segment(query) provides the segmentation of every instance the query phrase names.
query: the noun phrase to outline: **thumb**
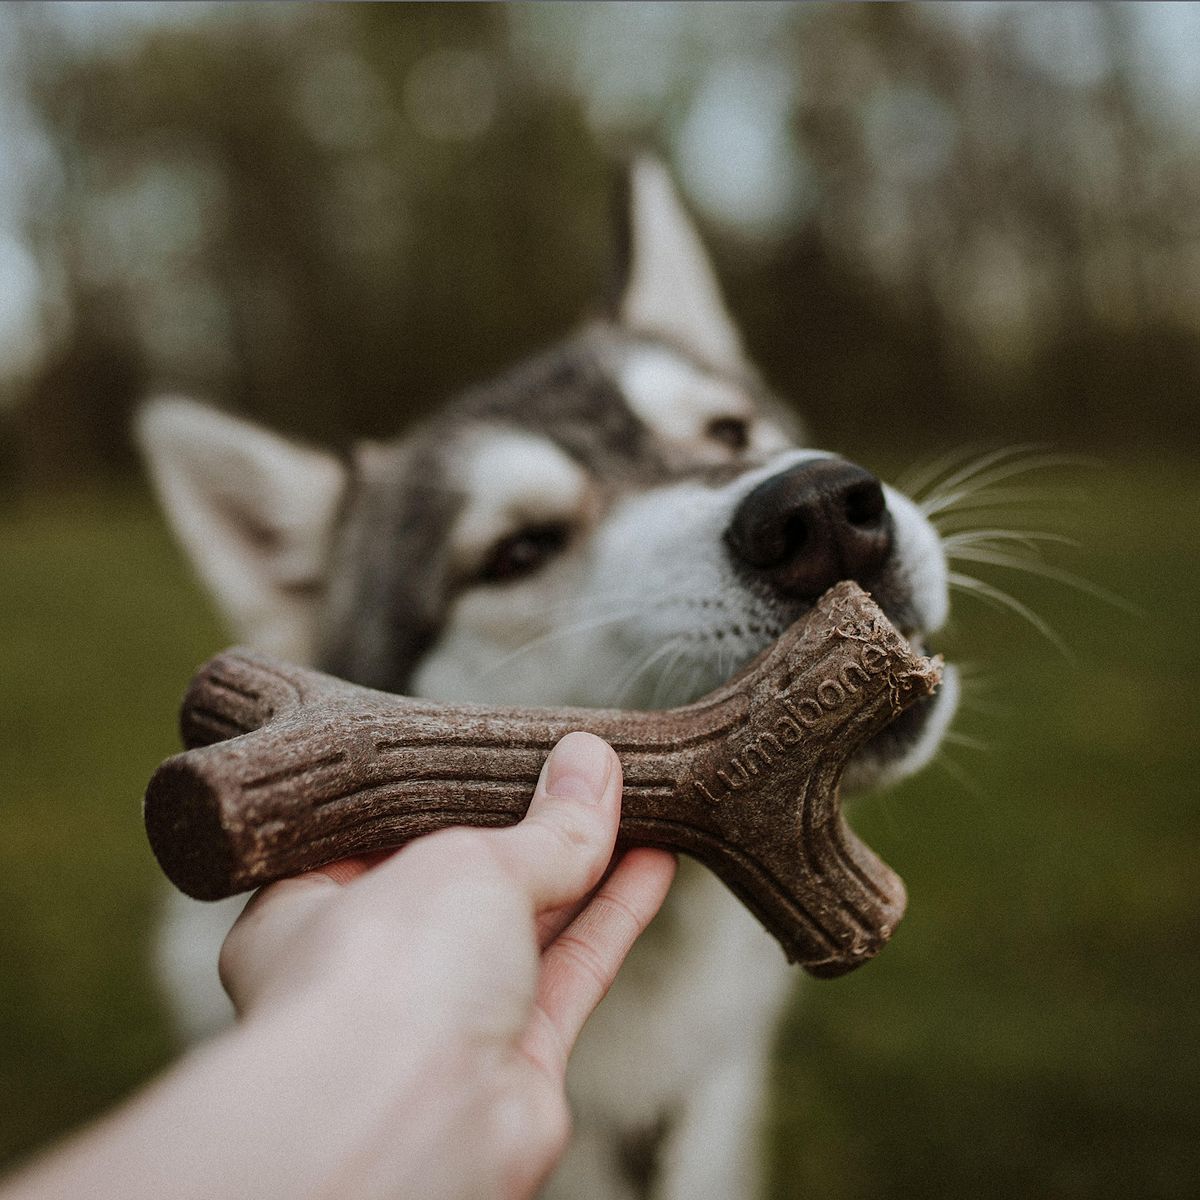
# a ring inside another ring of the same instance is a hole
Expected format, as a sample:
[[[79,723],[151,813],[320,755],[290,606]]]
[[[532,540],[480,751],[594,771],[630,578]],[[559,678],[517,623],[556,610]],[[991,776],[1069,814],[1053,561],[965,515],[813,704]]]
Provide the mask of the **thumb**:
[[[499,832],[495,846],[498,855],[526,891],[536,912],[574,903],[588,894],[600,881],[612,857],[619,822],[622,772],[616,753],[602,739],[585,732],[570,732],[554,747],[544,765],[526,816],[518,825]]]

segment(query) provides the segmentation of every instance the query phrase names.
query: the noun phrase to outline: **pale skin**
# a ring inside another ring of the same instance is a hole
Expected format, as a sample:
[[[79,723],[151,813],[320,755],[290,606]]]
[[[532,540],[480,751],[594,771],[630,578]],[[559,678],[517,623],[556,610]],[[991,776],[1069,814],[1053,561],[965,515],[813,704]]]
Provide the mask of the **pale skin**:
[[[230,933],[221,955],[221,975],[241,1017],[236,1027],[193,1051],[131,1101],[0,1187],[0,1200],[47,1200],[58,1197],[296,1200],[305,1197],[519,1198],[533,1196],[563,1153],[571,1126],[563,1079],[574,1041],[636,940],[661,905],[675,871],[673,856],[648,849],[631,850],[612,866],[621,795],[621,768],[610,746],[588,733],[564,737],[548,760],[522,823],[504,830],[449,830],[423,839],[388,857],[348,860],[259,892]]]

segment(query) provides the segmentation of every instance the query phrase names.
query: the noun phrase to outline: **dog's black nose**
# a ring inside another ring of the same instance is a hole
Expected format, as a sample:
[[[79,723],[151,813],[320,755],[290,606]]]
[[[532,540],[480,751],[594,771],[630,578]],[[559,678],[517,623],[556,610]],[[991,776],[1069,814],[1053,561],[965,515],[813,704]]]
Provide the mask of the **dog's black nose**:
[[[724,537],[737,562],[768,581],[778,591],[792,598],[814,599],[839,580],[853,580],[865,585],[882,567],[892,548],[892,523],[880,481],[860,466],[838,459],[823,459],[793,466],[756,486],[739,504]]]

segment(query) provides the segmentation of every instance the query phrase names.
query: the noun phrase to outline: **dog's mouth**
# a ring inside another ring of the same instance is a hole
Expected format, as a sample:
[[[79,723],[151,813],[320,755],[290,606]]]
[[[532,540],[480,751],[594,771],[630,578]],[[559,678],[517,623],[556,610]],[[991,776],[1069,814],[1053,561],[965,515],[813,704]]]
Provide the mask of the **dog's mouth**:
[[[736,618],[710,628],[691,645],[706,652],[696,660],[702,669],[689,680],[679,672],[682,655],[672,659],[662,651],[656,652],[669,663],[661,676],[647,677],[641,696],[622,695],[616,706],[658,708],[692,702],[737,674],[783,634],[792,621],[804,617],[788,611],[767,613],[760,611],[752,616],[738,613]],[[916,701],[865,742],[852,756],[845,777],[846,786],[855,791],[899,780],[930,760],[955,708],[957,699],[957,680],[953,667],[946,667],[942,685],[932,696]],[[928,656],[937,652],[910,606],[895,604],[883,610],[899,634],[917,655]],[[712,648],[732,646],[736,646],[733,670],[712,653]],[[672,688],[664,684],[679,679],[686,681],[684,687]]]
[[[866,743],[858,754],[872,759],[891,762],[904,756],[918,744],[939,704],[942,695],[939,690],[914,702]],[[934,656],[937,652],[927,640],[924,631],[900,628],[899,632],[915,653],[922,656]]]
[[[919,740],[937,706],[938,701],[936,692],[912,703],[909,707],[869,740],[864,748],[869,753],[892,758],[907,751]]]
[[[851,758],[844,780],[851,792],[893,783],[917,771],[932,759],[957,707],[959,686],[956,668],[948,664],[943,667],[942,682],[934,693],[916,701],[866,742]],[[902,628],[900,632],[915,653],[925,656],[937,655],[937,650],[922,632]]]
[[[957,677],[953,666],[945,666],[942,684],[934,693],[913,703],[861,746],[852,757],[845,778],[846,784],[853,790],[868,788],[904,777],[927,762],[936,748],[957,704]],[[932,656],[938,652],[925,630],[907,621],[900,621],[888,614],[900,634],[917,655]]]

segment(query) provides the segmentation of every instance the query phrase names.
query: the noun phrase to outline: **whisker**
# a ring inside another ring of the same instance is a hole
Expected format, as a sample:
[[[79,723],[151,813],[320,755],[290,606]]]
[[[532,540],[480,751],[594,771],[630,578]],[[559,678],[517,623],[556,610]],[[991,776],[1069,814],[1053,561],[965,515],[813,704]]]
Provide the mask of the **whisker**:
[[[1042,618],[1020,601],[998,588],[974,577],[957,572],[950,572],[947,577],[950,584],[1010,610],[1023,618],[1042,634],[1051,644],[1055,646],[1068,662],[1075,664],[1075,657],[1066,645]]]
[[[687,648],[685,641],[675,652],[661,672],[653,690],[650,703],[650,708],[655,709],[662,707],[664,698],[670,694],[669,683],[676,668],[685,655]]]
[[[922,491],[933,486],[942,474],[971,456],[980,452],[980,447],[976,444],[964,444],[935,455],[931,458],[916,462],[901,474],[896,481],[896,487],[915,500]]]
[[[520,657],[546,644],[568,637],[572,637],[582,633],[617,624],[638,614],[639,609],[628,607],[624,611],[595,618],[582,620],[531,638],[509,653],[481,670],[480,677],[486,677],[508,665]]]
[[[717,672],[719,677],[723,679],[728,678],[732,671],[732,666],[728,668],[725,665],[726,650],[728,645],[722,641],[717,643]]]
[[[578,596],[558,603],[547,604],[539,606],[539,611],[546,613],[558,613],[574,611],[611,611],[617,607],[646,606],[648,600],[645,596],[626,590],[622,590],[582,597]],[[653,607],[659,607],[663,604],[672,602],[673,598],[670,597],[653,602]]]
[[[950,489],[973,479],[993,465],[1018,456],[1049,451],[1049,446],[1039,443],[1026,443],[1003,447],[982,454],[939,482],[938,490],[944,493]]]
[[[1083,593],[1105,602],[1136,617],[1144,616],[1144,612],[1136,605],[1117,594],[1068,571],[1040,561],[1026,561],[1004,553],[983,548],[960,549],[949,555],[950,559],[975,562],[1003,567],[1046,578],[1070,586]]]
[[[980,740],[954,730],[949,730],[943,734],[943,741],[975,751],[987,753],[992,752],[993,747]]]
[[[952,503],[941,506],[929,515],[934,516],[967,508],[976,509],[992,507],[998,510],[1003,510],[1013,503],[1027,503],[1036,500],[1048,505],[1052,500],[1045,487],[1001,487],[997,485],[975,491],[963,491]]]
[[[1095,465],[1093,461],[1080,456],[1066,455],[1043,455],[1036,458],[996,465],[991,469],[976,475],[953,491],[946,488],[941,489],[938,495],[925,499],[919,506],[925,516],[932,516],[958,506],[961,501],[993,489],[1002,482],[1034,471],[1069,466]]]
[[[579,598],[556,605],[548,605],[542,608],[543,616],[559,613],[579,612],[583,614],[581,619],[529,639],[483,670],[485,676],[508,665],[520,657],[548,643],[615,624],[653,612],[662,612],[681,606],[685,608],[692,607],[690,594],[671,594],[649,602],[645,596],[623,590],[584,600]],[[719,598],[706,600],[706,607],[715,606],[723,610],[726,606]]]
[[[1032,456],[1004,461],[997,461],[992,455],[968,465],[967,473],[961,472],[942,481],[927,491],[920,499],[918,506],[923,509],[939,509],[958,499],[995,486],[1003,480],[992,477],[997,474],[1010,471],[1018,475],[1025,471],[1034,469],[1040,459]],[[1018,447],[1013,449],[1023,451],[1027,447]]]
[[[882,821],[890,839],[896,841],[905,840],[912,832],[911,828],[897,820],[894,807],[894,793],[888,790],[874,792],[871,801],[873,811],[878,814],[878,818]]]
[[[679,655],[670,665],[664,676],[669,673],[673,675],[681,672],[681,668],[687,668],[687,675],[680,674],[680,682],[677,687],[672,683],[672,688],[664,688],[664,695],[671,698],[671,703],[687,703],[698,695],[696,690],[703,675],[705,664],[704,659],[698,660],[693,656]],[[656,696],[655,707],[661,706]]]
[[[615,704],[620,707],[624,707],[629,694],[642,676],[660,659],[673,651],[679,642],[686,640],[683,634],[669,639],[626,673],[614,687]]]
[[[1013,459],[990,462],[986,469],[977,470],[965,478],[945,481],[937,490],[937,500],[943,501],[952,496],[974,494],[982,490],[992,488],[1005,481],[1036,471],[1064,467],[1096,467],[1104,465],[1101,460],[1077,454],[1043,452]]]
[[[976,712],[989,716],[1005,717],[1010,716],[1013,711],[1011,705],[1005,705],[992,703],[964,689],[959,701],[960,707],[965,710]]]
[[[1063,467],[1088,468],[1097,469],[1105,466],[1105,462],[1097,457],[1073,453],[1050,452],[1043,447],[1041,452],[1006,463],[997,462],[987,470],[978,472],[968,479],[960,482],[963,487],[968,486],[973,491],[1031,471]]]
[[[1047,542],[1079,548],[1082,544],[1079,540],[1062,534],[1039,530],[1025,530],[1001,528],[986,528],[952,533],[941,537],[943,547],[950,549],[962,546],[985,546],[991,543],[1001,543],[1016,542],[1035,552],[1039,549],[1038,543]]]
[[[963,788],[971,797],[980,802],[986,803],[988,799],[976,780],[971,777],[964,769],[943,751],[933,759],[933,765],[943,770]]]
[[[960,678],[971,681],[972,686],[981,686],[986,678],[993,674],[995,669],[994,665],[985,661],[960,659],[955,658],[954,664]]]
[[[931,523],[944,535],[962,530],[948,528],[950,522],[961,522],[967,513],[974,513],[977,520],[981,512],[993,519],[1010,518],[1014,507],[1023,506],[1022,516],[1042,515],[1056,518],[1062,516],[1063,504],[1069,499],[1060,495],[1054,498],[1043,488],[1009,488],[992,489],[968,495],[930,517]]]

